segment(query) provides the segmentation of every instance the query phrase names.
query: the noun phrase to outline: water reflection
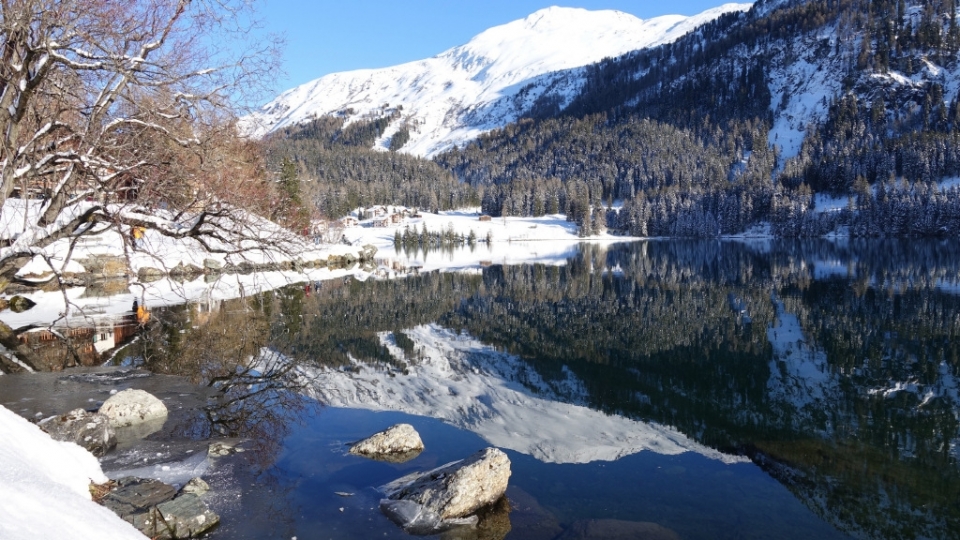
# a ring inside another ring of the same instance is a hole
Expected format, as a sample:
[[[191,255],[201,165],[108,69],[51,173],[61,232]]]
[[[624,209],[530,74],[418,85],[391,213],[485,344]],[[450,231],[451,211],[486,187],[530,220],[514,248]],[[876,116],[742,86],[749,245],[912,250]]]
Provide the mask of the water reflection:
[[[262,444],[256,469],[283,497],[291,536],[305,524],[292,516],[318,499],[342,506],[330,485],[310,485],[312,473],[361,488],[398,477],[396,469],[360,469],[342,455],[342,443],[386,426],[334,426],[320,465],[314,439],[298,442],[304,435],[296,421],[314,396],[329,404],[434,417],[514,452],[515,482],[556,516],[659,521],[689,537],[713,537],[737,515],[739,531],[757,538],[829,534],[796,511],[765,505],[778,497],[736,462],[748,458],[818,516],[842,532],[865,538],[960,537],[960,383],[960,246],[955,241],[652,242],[582,247],[563,264],[483,265],[469,273],[421,272],[403,279],[380,281],[330,280],[309,296],[298,286],[247,299],[158,310],[141,337],[117,357],[157,372],[185,375],[219,392],[218,406],[179,427],[184,437],[248,436]],[[751,494],[720,492],[717,486],[738,483],[725,475],[751,479]],[[655,486],[656,493],[621,484],[624,477]],[[413,462],[461,457],[428,453]],[[515,535],[523,513],[510,513]],[[332,506],[322,520],[336,519],[338,506]],[[446,430],[441,445],[455,446]]]

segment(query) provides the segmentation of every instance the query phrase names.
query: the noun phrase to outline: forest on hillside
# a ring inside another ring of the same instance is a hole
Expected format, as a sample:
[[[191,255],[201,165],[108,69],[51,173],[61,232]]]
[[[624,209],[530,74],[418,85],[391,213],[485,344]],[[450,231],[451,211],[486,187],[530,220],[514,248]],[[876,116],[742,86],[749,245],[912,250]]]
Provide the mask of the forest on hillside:
[[[546,93],[524,118],[428,161],[400,154],[408,127],[400,126],[386,153],[369,149],[400,116],[399,110],[384,110],[382,116],[346,125],[340,118],[326,117],[273,135],[269,141],[271,162],[292,158],[311,201],[324,214],[335,218],[359,206],[394,203],[433,211],[478,204],[489,215],[535,216],[562,212],[587,235],[605,231],[641,236],[709,237],[739,233],[765,223],[779,236],[814,236],[843,231],[856,236],[960,235],[960,195],[951,179],[960,178],[960,67],[957,56],[960,46],[956,0],[812,0],[784,2],[759,1],[749,12],[727,13],[672,43],[589,65],[581,92],[562,110],[557,97]],[[771,131],[791,96],[773,92],[774,81],[799,63],[811,62],[835,75],[839,90],[823,95],[824,119],[806,127],[797,155],[783,156]],[[818,196],[848,202],[828,209],[817,207]]]
[[[397,118],[397,114],[388,114],[382,117],[346,125],[342,118],[322,117],[306,124],[287,128],[268,137],[265,142],[270,166],[279,172],[285,162],[293,163],[299,181],[301,197],[322,215],[329,218],[341,217],[358,208],[376,205],[400,205],[434,211],[479,205],[479,195],[472,186],[458,181],[455,177],[432,161],[392,151],[384,152],[371,149],[376,139],[382,136],[389,123]]]

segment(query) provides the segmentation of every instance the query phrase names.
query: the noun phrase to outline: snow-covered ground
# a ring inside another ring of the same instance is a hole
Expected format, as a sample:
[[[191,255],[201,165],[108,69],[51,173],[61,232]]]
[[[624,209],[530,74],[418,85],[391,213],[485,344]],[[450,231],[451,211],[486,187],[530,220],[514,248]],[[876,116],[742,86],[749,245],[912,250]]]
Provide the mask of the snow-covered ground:
[[[204,239],[213,252],[193,237],[175,238],[160,231],[174,232],[193,225],[164,219],[161,215],[136,214],[137,218],[157,221],[157,230],[147,229],[144,234],[141,249],[132,250],[129,228],[118,229],[112,226],[99,233],[63,239],[37,252],[33,260],[19,271],[20,276],[49,276],[54,270],[79,273],[86,270],[78,260],[99,256],[125,257],[133,274],[147,267],[168,271],[179,265],[192,265],[203,268],[205,260],[211,259],[221,264],[256,264],[279,263],[299,258],[305,261],[324,260],[331,255],[356,254],[359,249],[344,245],[316,245],[263,218],[238,211],[234,217],[217,220],[209,219],[204,230],[220,237],[209,236]],[[12,247],[0,248],[0,252],[17,249],[26,236],[37,233],[27,226],[25,234],[24,217],[35,215],[42,200],[7,199],[0,214],[0,239],[17,239]],[[84,208],[78,205],[77,213]]]
[[[381,339],[395,357],[408,363],[406,375],[357,363],[352,370],[320,370],[309,375],[314,379],[311,394],[327,405],[381,411],[395,411],[437,418],[458,427],[476,433],[492,445],[521,452],[547,463],[583,463],[615,460],[644,450],[669,455],[693,452],[726,463],[744,462],[745,458],[725,454],[702,445],[669,427],[608,414],[584,406],[586,391],[581,381],[570,371],[564,380],[546,381],[516,356],[500,352],[470,336],[456,333],[436,325],[424,325],[404,331],[418,351],[418,360],[404,359],[404,352],[395,345],[393,334],[383,333]]]
[[[0,537],[4,540],[39,540],[62,539],[105,540],[144,540],[142,534],[109,510],[91,501],[90,482],[102,483],[107,481],[96,458],[76,444],[54,441],[37,427],[0,405],[0,508]]]

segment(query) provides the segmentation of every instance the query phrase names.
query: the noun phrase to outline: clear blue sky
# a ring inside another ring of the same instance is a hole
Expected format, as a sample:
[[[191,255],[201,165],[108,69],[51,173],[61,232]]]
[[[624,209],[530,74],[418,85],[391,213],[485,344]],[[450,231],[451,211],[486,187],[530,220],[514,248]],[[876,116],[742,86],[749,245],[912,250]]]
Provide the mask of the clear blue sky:
[[[579,0],[575,3],[544,0],[265,0],[259,4],[268,31],[285,35],[287,43],[283,65],[286,73],[277,75],[276,91],[282,91],[330,73],[365,68],[379,68],[430,57],[452,47],[466,43],[470,38],[488,28],[522,18],[540,9],[554,5],[592,9],[615,9],[645,19],[667,14],[693,15],[733,0],[674,0],[665,2],[645,0]]]

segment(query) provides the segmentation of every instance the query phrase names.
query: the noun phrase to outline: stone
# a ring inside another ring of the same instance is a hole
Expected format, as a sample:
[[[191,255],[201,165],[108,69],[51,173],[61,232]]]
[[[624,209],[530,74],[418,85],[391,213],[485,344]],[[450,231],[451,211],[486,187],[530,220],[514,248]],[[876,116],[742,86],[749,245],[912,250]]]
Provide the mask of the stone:
[[[148,283],[161,279],[166,275],[163,271],[156,268],[150,267],[141,267],[138,272],[138,279],[142,282]]]
[[[364,261],[371,261],[374,257],[378,250],[376,246],[369,244],[362,246],[362,249],[360,253],[360,259]]]
[[[201,495],[208,492],[210,490],[210,486],[205,481],[198,477],[191,479],[191,480],[181,488],[181,493],[189,493],[197,495]]]
[[[97,277],[123,277],[128,275],[128,267],[126,259],[122,256],[98,254],[94,256],[77,260],[84,268],[87,273]]]
[[[219,516],[210,510],[204,502],[194,493],[184,493],[178,496],[175,488],[158,480],[128,477],[118,480],[116,489],[103,496],[99,502],[152,539],[167,540],[196,537],[219,523]]]
[[[390,501],[400,501],[416,503],[426,511],[434,513],[441,521],[454,520],[475,514],[479,509],[497,502],[505,494],[511,472],[509,459],[505,453],[495,448],[486,448],[463,460],[423,473],[413,473],[381,487],[388,499],[381,501],[381,510],[393,519],[388,510],[392,506]]]
[[[9,299],[9,309],[16,313],[22,313],[34,307],[36,303],[25,297],[17,295]]]
[[[349,452],[355,454],[396,463],[402,463],[410,460],[417,456],[424,448],[421,438],[413,426],[406,424],[397,424],[383,431],[377,433],[355,444],[350,448]]]
[[[674,531],[655,523],[626,521],[611,519],[599,519],[597,520],[583,520],[572,523],[556,540],[662,540],[680,540],[680,536]]]
[[[243,452],[243,449],[227,443],[221,442],[214,442],[209,445],[208,450],[208,456],[214,458],[223,457],[234,454]]]
[[[183,264],[182,262],[169,271],[171,276],[197,276],[203,273],[203,269],[195,265],[191,264]]]
[[[113,427],[125,427],[153,421],[160,418],[166,418],[168,412],[166,406],[156,397],[142,390],[129,389],[120,392],[107,399],[101,407],[99,412],[110,418],[110,422]]]
[[[76,409],[63,415],[55,416],[45,419],[38,425],[55,440],[73,442],[86,449],[99,458],[117,445],[116,434],[107,416],[99,413],[91,413],[81,409]]]
[[[158,529],[160,539],[167,538],[171,539],[197,537],[219,523],[219,516],[210,510],[204,502],[195,494],[184,494],[171,500],[160,504],[156,506],[155,516],[163,526]],[[169,536],[163,536],[165,532]]]
[[[9,301],[8,300],[4,298],[0,298],[0,311],[2,311],[8,309],[9,305]]]
[[[206,271],[211,272],[218,272],[224,269],[224,263],[215,259],[210,258],[206,258],[203,262],[203,266]]]
[[[122,518],[129,521],[132,516],[146,512],[152,507],[173,499],[177,492],[174,487],[154,479],[145,479],[130,477],[125,477],[117,480],[117,487],[108,493],[99,502]]]

